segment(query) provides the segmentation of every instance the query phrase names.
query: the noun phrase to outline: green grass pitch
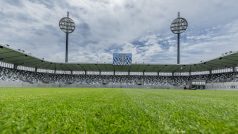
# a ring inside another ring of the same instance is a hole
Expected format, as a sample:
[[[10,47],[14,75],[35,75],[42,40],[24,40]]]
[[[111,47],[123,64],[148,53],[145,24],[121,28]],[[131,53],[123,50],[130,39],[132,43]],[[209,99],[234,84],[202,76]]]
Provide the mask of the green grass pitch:
[[[145,133],[149,134],[158,133],[238,133],[238,91],[193,91],[149,89],[112,89],[80,88],[81,89],[72,88],[0,88],[0,133],[4,133],[8,134],[15,133],[66,133],[126,133],[130,134],[135,133]]]

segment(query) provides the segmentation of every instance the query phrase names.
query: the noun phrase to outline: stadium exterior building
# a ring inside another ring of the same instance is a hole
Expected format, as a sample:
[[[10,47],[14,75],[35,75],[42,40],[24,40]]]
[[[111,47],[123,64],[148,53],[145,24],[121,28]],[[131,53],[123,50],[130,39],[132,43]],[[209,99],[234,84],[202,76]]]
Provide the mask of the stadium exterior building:
[[[80,76],[83,80],[85,76],[96,77],[101,80],[101,87],[109,86],[110,81],[115,78],[110,77],[118,77],[115,79],[129,79],[133,79],[132,76],[136,79],[136,86],[132,84],[128,87],[145,87],[146,83],[144,79],[156,79],[152,81],[161,81],[161,79],[170,79],[170,81],[176,81],[172,78],[174,78],[178,81],[183,81],[187,84],[178,85],[174,85],[175,87],[180,88],[185,88],[192,87],[205,89],[220,88],[237,89],[238,85],[236,80],[238,68],[238,53],[228,53],[225,55],[212,60],[195,64],[134,64],[127,66],[116,66],[112,64],[104,64],[64,63],[51,62],[46,60],[37,58],[33,56],[27,54],[20,50],[15,50],[11,49],[8,45],[0,45],[0,63],[1,69],[6,69],[22,71],[31,73],[48,75],[46,76],[49,77],[52,75],[56,75],[59,77],[65,77],[71,76],[75,77]],[[5,78],[1,79],[0,86],[7,86],[12,84],[7,85],[2,83],[7,83]],[[122,83],[114,87],[127,87],[128,85],[123,82],[118,81]],[[82,84],[72,85],[75,83],[71,82],[68,82],[68,86],[86,86]],[[22,84],[22,86],[30,85],[34,86],[35,82],[28,82],[28,84]],[[45,86],[49,86],[50,82],[43,82]],[[215,82],[211,80],[217,78],[215,79],[220,79]],[[157,87],[155,83],[152,87]],[[1,78],[2,77],[7,74],[2,74]],[[62,87],[67,85],[61,84]]]

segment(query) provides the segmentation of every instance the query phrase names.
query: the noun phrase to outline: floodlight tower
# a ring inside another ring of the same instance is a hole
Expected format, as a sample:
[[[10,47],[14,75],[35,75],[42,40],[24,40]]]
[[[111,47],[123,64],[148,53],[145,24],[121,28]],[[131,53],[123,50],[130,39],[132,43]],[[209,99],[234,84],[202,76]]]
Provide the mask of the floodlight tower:
[[[73,32],[74,32],[75,28],[75,24],[73,20],[70,18],[69,17],[69,12],[67,12],[67,17],[63,17],[59,22],[59,26],[61,30],[65,33],[66,33],[66,47],[65,60],[66,64],[68,61],[68,48],[69,34]]]
[[[177,34],[177,64],[180,64],[180,34],[186,31],[187,27],[188,27],[188,23],[186,19],[181,17],[180,16],[180,12],[178,12],[178,16],[172,23],[170,27],[171,31],[175,34]]]

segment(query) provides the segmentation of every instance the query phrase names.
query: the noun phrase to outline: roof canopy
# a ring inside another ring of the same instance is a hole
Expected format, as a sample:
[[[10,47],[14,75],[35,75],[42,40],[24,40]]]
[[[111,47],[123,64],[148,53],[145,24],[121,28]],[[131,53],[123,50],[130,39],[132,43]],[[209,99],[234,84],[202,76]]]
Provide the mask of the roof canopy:
[[[1,45],[0,46],[0,61],[13,64],[19,66],[23,66],[36,68],[41,69],[55,70],[70,71],[102,71],[109,72],[113,71],[122,72],[194,72],[205,71],[221,69],[232,67],[237,67],[238,63],[238,53],[229,54],[229,55],[217,58],[209,61],[196,64],[186,64],[182,65],[172,64],[133,64],[129,66],[115,66],[111,64],[98,64],[70,63],[59,63],[47,61],[31,56],[19,51],[14,50],[8,47]]]

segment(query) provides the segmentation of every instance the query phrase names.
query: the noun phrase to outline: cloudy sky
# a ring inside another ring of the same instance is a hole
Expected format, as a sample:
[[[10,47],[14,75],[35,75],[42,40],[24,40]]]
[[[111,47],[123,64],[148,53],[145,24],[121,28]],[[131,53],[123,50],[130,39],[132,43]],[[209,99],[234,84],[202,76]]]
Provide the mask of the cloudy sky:
[[[74,62],[93,63],[97,62],[102,63],[112,63],[112,54],[116,52],[124,52],[133,54],[133,63],[145,63],[172,64],[176,63],[176,36],[171,33],[170,28],[170,23],[176,18],[178,10],[181,12],[181,16],[186,18],[189,23],[189,29],[182,35],[181,46],[181,63],[195,63],[204,60],[209,60],[220,56],[227,51],[238,51],[238,7],[237,0],[141,0],[0,0],[0,44],[9,44],[12,49],[22,49],[36,57],[43,58],[50,61],[64,62],[65,48],[65,34],[58,28],[58,22],[62,17],[66,16],[66,12],[69,11],[71,17],[75,22],[77,26],[75,32],[70,35],[69,58],[69,62]]]

